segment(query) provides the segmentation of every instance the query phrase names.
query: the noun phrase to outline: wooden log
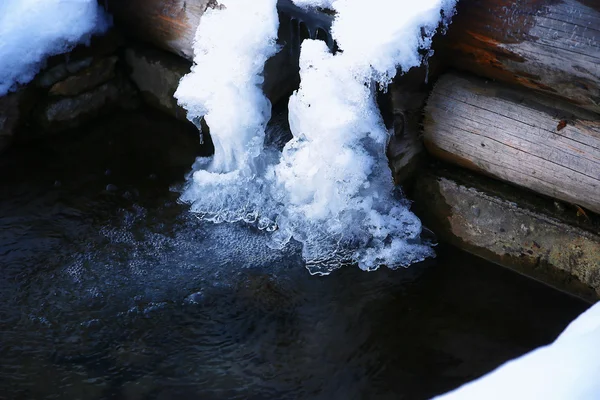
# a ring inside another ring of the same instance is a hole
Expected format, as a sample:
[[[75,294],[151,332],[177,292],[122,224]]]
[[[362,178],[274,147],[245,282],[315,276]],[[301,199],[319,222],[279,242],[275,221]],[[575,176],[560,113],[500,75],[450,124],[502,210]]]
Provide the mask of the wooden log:
[[[520,85],[565,98],[574,103],[589,110],[600,112],[600,0],[460,0],[456,14],[446,36],[436,42],[437,50],[450,65],[489,78]]]
[[[511,269],[591,302],[600,300],[600,236],[598,230],[600,221],[592,215],[589,220],[577,216],[576,209],[490,179],[469,173],[464,170],[449,170],[436,166],[435,170],[422,170],[418,177],[412,196],[415,200],[413,208],[422,221],[442,240],[490,261]]]
[[[426,106],[424,126],[424,142],[430,153],[442,159],[530,189],[534,191],[578,205],[600,214],[600,122],[597,115],[555,100],[537,96],[530,91],[512,89],[476,78],[468,78],[452,74],[442,76],[434,88]]]
[[[183,57],[191,60],[193,56],[192,46],[196,31],[202,16],[208,7],[217,7],[217,2],[213,0],[108,0],[108,11],[115,17],[117,24],[125,31],[145,41]]]
[[[193,60],[193,41],[202,16],[208,8],[217,8],[222,7],[217,0],[108,0],[108,10],[116,19],[117,25],[126,32],[144,41],[188,59]],[[289,18],[303,23],[309,37],[316,38],[319,30],[328,31],[333,17],[327,13],[316,10],[303,10],[296,6],[289,0],[278,0],[278,10]],[[287,28],[283,35],[286,39],[291,29]]]

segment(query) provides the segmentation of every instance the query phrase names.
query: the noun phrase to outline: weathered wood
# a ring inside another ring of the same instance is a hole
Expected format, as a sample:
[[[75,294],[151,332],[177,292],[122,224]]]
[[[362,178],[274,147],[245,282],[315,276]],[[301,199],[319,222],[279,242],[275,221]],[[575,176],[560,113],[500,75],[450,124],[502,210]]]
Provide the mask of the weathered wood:
[[[589,110],[600,112],[600,0],[460,0],[456,14],[446,36],[437,41],[437,49],[452,66],[475,73],[481,76],[521,85],[547,93],[563,97]]]
[[[120,28],[139,39],[152,44],[188,59],[193,60],[193,43],[197,29],[201,23],[201,18],[208,8],[218,8],[222,6],[215,0],[108,0],[108,9],[115,17]],[[302,22],[311,38],[317,38],[319,29],[326,33],[330,27],[333,17],[327,13],[316,10],[303,10],[296,6],[289,0],[278,0],[278,10],[289,18]],[[285,40],[289,40],[287,33],[292,33],[289,28],[284,32]]]
[[[414,208],[425,224],[437,234],[440,239],[481,257],[593,302],[600,298],[600,237],[597,232],[597,221],[579,221],[574,207],[558,207],[552,202],[526,191],[512,188],[499,182],[471,175],[462,171],[454,172],[437,167],[435,172],[426,169],[419,175],[413,196],[415,200]]]
[[[128,32],[143,40],[188,59],[193,59],[193,51],[192,46],[196,31],[202,16],[208,7],[213,7],[218,4],[213,0],[108,0],[108,11],[115,17],[118,25]]]
[[[600,122],[597,115],[570,106],[552,99],[547,99],[527,91],[511,89],[475,78],[467,78],[451,74],[442,77],[435,86],[426,107],[424,126],[424,141],[429,152],[442,159],[530,189],[534,191],[578,205],[600,213]]]

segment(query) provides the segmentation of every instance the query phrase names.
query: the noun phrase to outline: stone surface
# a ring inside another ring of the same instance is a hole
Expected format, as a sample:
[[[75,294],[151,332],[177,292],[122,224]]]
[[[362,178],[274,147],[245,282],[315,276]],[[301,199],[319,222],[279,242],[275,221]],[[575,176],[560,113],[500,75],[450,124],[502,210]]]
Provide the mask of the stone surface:
[[[26,87],[14,92],[0,98],[0,151],[4,150],[9,145],[21,124],[22,124],[23,120],[35,103],[33,93]]]
[[[176,100],[173,95],[177,88],[180,80],[184,75],[190,71],[191,63],[186,60],[163,51],[153,49],[129,48],[125,52],[125,59],[131,71],[130,76],[132,80],[137,86],[143,99],[152,106],[157,108],[181,120],[186,120],[186,111],[178,105]]]
[[[596,301],[600,296],[600,247],[599,222],[577,216],[576,209],[545,206],[546,199],[539,199],[531,194],[490,180],[461,172],[450,173],[444,170],[424,172],[420,175],[413,195],[417,212],[428,227],[432,228],[441,239],[477,255],[590,301]],[[586,221],[577,221],[582,218]]]
[[[115,67],[118,60],[118,56],[111,56],[99,60],[95,62],[88,67],[54,84],[49,91],[50,95],[61,96],[75,96],[92,89],[114,78],[115,76]],[[69,72],[69,65],[64,68]]]
[[[119,107],[126,108],[133,108],[136,106],[134,89],[128,82],[122,79],[115,79],[101,85],[94,89],[73,97],[66,97],[48,102],[41,113],[38,117],[38,122],[42,129],[52,132],[75,127],[104,113]]]
[[[429,68],[424,67],[413,68],[406,73],[397,77],[387,89],[390,95],[393,132],[388,145],[387,154],[393,174],[396,183],[402,184],[414,175],[424,157],[424,148],[421,138],[421,126],[422,110],[429,90],[428,83]],[[385,108],[380,105],[383,114]]]
[[[74,74],[91,65],[93,61],[93,57],[87,57],[82,59],[64,62],[41,72],[35,79],[34,81],[37,86],[44,88],[49,88],[56,83],[67,78],[70,74]]]
[[[7,147],[11,140],[19,123],[20,113],[20,108],[19,106],[22,95],[19,91],[15,93],[11,93],[6,96],[0,97],[0,151]]]

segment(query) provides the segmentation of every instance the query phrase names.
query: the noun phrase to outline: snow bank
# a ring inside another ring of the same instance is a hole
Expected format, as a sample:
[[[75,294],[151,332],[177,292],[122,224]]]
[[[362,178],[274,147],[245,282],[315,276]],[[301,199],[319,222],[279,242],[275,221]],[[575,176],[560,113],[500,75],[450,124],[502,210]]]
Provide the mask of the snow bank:
[[[18,85],[30,82],[44,65],[45,60],[50,56],[70,51],[75,45],[88,42],[92,35],[103,33],[107,30],[110,24],[110,19],[102,8],[98,5],[96,0],[1,0],[0,5],[0,97],[8,92],[16,89]]]
[[[539,348],[521,357],[506,363],[494,371],[475,381],[467,384],[450,393],[437,397],[436,400],[478,400],[482,399],[495,400],[518,399],[573,400],[596,400],[600,398],[600,303],[597,303],[571,323],[555,342],[547,346]]]

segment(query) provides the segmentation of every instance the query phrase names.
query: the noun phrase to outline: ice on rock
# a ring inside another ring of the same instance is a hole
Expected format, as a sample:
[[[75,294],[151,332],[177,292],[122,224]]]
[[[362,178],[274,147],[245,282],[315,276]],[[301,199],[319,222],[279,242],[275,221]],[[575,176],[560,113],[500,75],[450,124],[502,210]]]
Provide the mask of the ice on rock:
[[[426,0],[414,3],[388,0],[361,1],[353,0],[295,0],[298,6],[331,7],[338,12],[331,31],[342,51],[334,55],[322,41],[304,40],[300,62],[301,86],[289,101],[289,120],[293,138],[280,153],[264,146],[265,127],[270,115],[270,106],[260,88],[264,63],[276,50],[277,16],[275,0],[227,0],[223,10],[208,10],[196,34],[195,63],[191,74],[183,78],[175,96],[188,111],[188,119],[197,122],[203,115],[210,128],[215,147],[215,157],[197,162],[182,198],[202,217],[217,222],[246,220],[272,232],[271,247],[281,248],[293,239],[302,243],[304,257],[311,273],[325,274],[346,263],[357,263],[362,269],[372,270],[384,265],[392,268],[404,267],[433,255],[432,247],[420,240],[421,222],[409,211],[409,202],[396,194],[386,155],[388,135],[375,100],[376,89],[389,83],[399,67],[404,71],[423,62],[420,50],[428,50],[432,36],[441,24],[447,23],[453,13],[454,0]]]
[[[1,0],[0,5],[0,97],[22,85],[30,82],[44,65],[46,59],[50,56],[68,52],[76,45],[89,42],[92,35],[104,33],[109,27],[111,22],[109,17],[99,5],[96,0]]]

